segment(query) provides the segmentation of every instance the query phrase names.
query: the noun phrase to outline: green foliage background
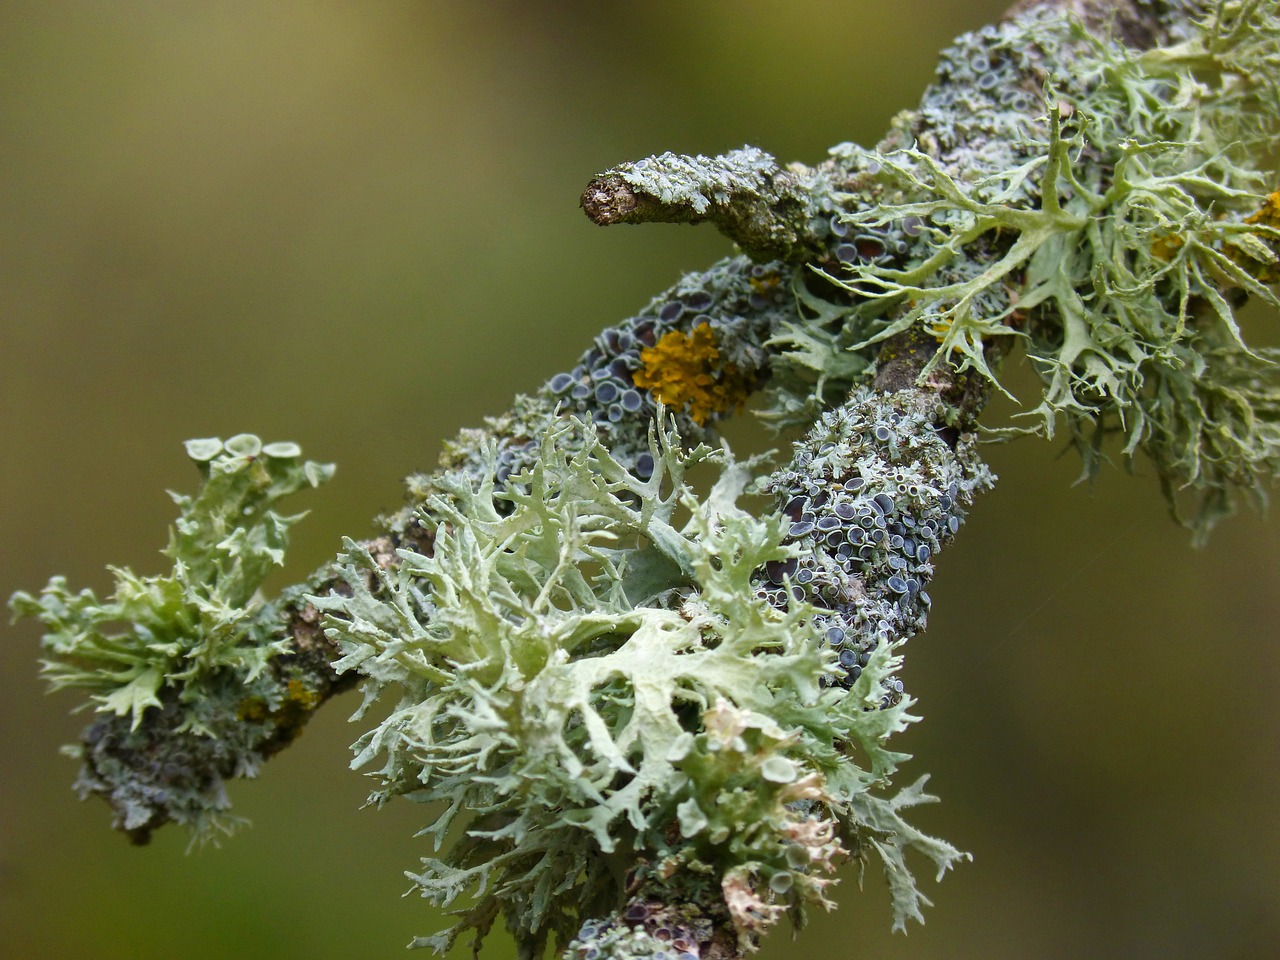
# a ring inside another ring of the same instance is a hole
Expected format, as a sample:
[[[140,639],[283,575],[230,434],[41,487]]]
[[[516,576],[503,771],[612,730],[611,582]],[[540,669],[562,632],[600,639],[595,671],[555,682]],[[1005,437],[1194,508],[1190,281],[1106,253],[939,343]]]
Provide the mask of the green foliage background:
[[[664,150],[711,153],[753,142],[783,159],[815,160],[841,139],[874,143],[894,111],[914,105],[943,42],[998,15],[1004,2],[651,1],[645,4],[362,2],[104,4],[63,0],[0,0],[0,593],[37,588],[54,572],[105,591],[109,561],[156,573],[174,507],[162,490],[195,488],[181,439],[246,431],[299,442],[308,456],[340,464],[335,481],[308,498],[314,514],[296,530],[289,575],[302,576],[399,500],[399,477],[433,462],[442,440],[571,363],[599,328],[629,314],[677,277],[727,251],[716,233],[680,227],[594,228],[574,205],[589,176],[616,162]],[[1078,465],[1041,442],[989,449],[1001,480],[939,564],[932,628],[909,645],[906,678],[927,720],[900,739],[944,803],[918,813],[919,824],[976,854],[938,889],[926,927],[890,937],[887,896],[845,879],[840,913],[819,920],[797,945],[776,934],[763,956],[998,957],[1269,957],[1280,938],[1279,552],[1273,526],[1247,514],[1226,522],[1199,553],[1166,517],[1153,479],[1105,472],[1095,492],[1069,486]],[[256,827],[221,847],[183,856],[185,836],[164,831],[147,851],[108,831],[105,807],[79,805],[68,788],[75,766],[55,753],[81,729],[67,694],[44,698],[35,679],[36,626],[0,627],[0,942],[8,954],[49,958],[385,957],[441,925],[419,901],[398,899],[427,844],[410,838],[423,814],[406,804],[361,811],[365,782],[345,770],[356,698],[330,706],[257,783],[235,784],[233,799]],[[1274,344],[1274,317],[1255,316],[1253,337]]]

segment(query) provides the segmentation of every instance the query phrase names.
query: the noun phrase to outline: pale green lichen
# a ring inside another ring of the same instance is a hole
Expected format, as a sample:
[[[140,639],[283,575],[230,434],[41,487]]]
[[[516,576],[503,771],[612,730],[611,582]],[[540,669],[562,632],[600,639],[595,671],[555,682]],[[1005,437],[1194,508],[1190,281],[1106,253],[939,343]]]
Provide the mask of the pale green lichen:
[[[832,210],[830,172],[793,163],[783,168],[773,157],[756,147],[746,146],[715,157],[678,155],[670,152],[618,165],[592,179],[580,200],[587,215],[598,224],[711,221],[751,259],[761,263],[777,260],[804,262],[821,250]]]
[[[1239,334],[1231,288],[1278,308],[1280,302],[1263,281],[1271,278],[1280,231],[1260,214],[1273,173],[1264,165],[1280,124],[1280,107],[1274,96],[1280,53],[1280,18],[1275,3],[1219,3],[1198,34],[1163,50],[1133,51],[1064,19],[1031,18],[992,35],[991,54],[1021,44],[1019,28],[1043,47],[1070,49],[1071,75],[1049,77],[1045,121],[1013,141],[1025,160],[1001,169],[973,170],[961,181],[955,156],[944,163],[917,147],[872,157],[887,201],[846,217],[851,229],[882,229],[913,222],[916,236],[906,265],[855,264],[835,280],[856,297],[846,322],[855,352],[914,325],[926,325],[942,342],[928,370],[944,361],[997,380],[985,357],[992,337],[1028,337],[1028,352],[1044,382],[1043,398],[1014,432],[1053,436],[1063,421],[1084,455],[1088,475],[1096,469],[1106,433],[1123,434],[1123,454],[1147,453],[1170,495],[1188,487],[1202,499],[1192,523],[1202,533],[1232,507],[1236,488],[1262,497],[1262,479],[1280,465],[1276,426],[1274,352],[1248,350]]]
[[[42,672],[52,689],[73,688],[88,690],[97,710],[130,718],[135,730],[148,709],[160,707],[164,688],[180,689],[180,699],[196,702],[206,695],[201,683],[229,672],[250,685],[273,657],[289,649],[288,641],[270,635],[272,624],[262,625],[258,590],[268,573],[283,562],[289,528],[303,515],[281,515],[272,508],[280,498],[304,488],[318,486],[332,476],[333,466],[302,460],[296,443],[262,444],[257,437],[242,433],[223,442],[215,439],[189,440],[186,449],[201,471],[203,482],[197,496],[170,493],[180,510],[163,553],[173,562],[169,573],[143,577],[126,568],[112,567],[115,584],[111,597],[102,601],[90,590],[71,591],[64,577],[53,577],[38,597],[19,591],[9,601],[14,615],[36,617],[44,627]],[[201,725],[194,714],[183,728]]]
[[[1199,28],[1174,45],[1137,52],[1050,11],[1035,12],[965,39],[943,59],[949,83],[926,95],[917,146],[877,152],[846,148],[863,192],[847,196],[846,228],[902,252],[864,259],[852,255],[824,277],[848,294],[850,306],[825,305],[812,331],[790,326],[776,342],[793,350],[790,363],[818,367],[820,376],[840,384],[859,371],[847,358],[912,327],[935,333],[941,346],[924,375],[944,362],[1000,383],[987,358],[993,338],[1023,337],[1045,393],[1009,432],[1053,436],[1064,425],[1084,457],[1087,475],[1096,472],[1106,434],[1120,433],[1123,456],[1146,453],[1170,494],[1187,488],[1201,501],[1191,522],[1201,535],[1232,506],[1238,489],[1262,496],[1262,478],[1280,465],[1274,408],[1273,352],[1245,347],[1235,316],[1244,294],[1280,308],[1272,289],[1280,230],[1265,214],[1274,177],[1268,152],[1280,131],[1280,101],[1275,96],[1280,53],[1280,15],[1273,0],[1217,3]],[[1005,84],[1031,75],[1037,57],[1048,72],[1040,121],[1029,121],[1024,91]],[[982,95],[979,73],[956,84],[975,62],[997,76]],[[783,397],[774,415],[792,417],[796,402]],[[979,97],[956,119],[956,96]],[[910,114],[901,121],[908,134],[917,131]]]
[[[610,171],[635,189],[652,196],[668,206],[687,205],[696,215],[705,213],[714,205],[724,206],[741,196],[758,197],[771,191],[773,174],[778,168],[777,160],[757,147],[745,146],[717,157],[685,156],[669,153],[619,165]]]
[[[213,838],[237,825],[223,787],[226,779],[254,775],[263,758],[290,741],[328,690],[331,677],[316,675],[290,637],[281,636],[278,606],[258,594],[266,575],[283,561],[289,529],[302,515],[282,515],[273,508],[282,497],[327,481],[334,468],[302,459],[296,443],[263,444],[256,436],[242,434],[226,440],[189,440],[187,450],[204,479],[196,496],[170,494],[181,509],[164,552],[173,563],[168,573],[143,577],[126,568],[111,568],[116,584],[111,597],[101,600],[90,590],[71,591],[63,577],[53,577],[38,597],[19,591],[9,601],[15,615],[37,618],[45,628],[43,672],[52,689],[83,689],[100,715],[68,752],[84,762],[75,786],[82,796],[101,795],[115,812],[115,825],[141,844],[166,821],[186,825],[198,841]]]
[[[467,928],[483,936],[499,914],[532,955],[551,933],[565,944],[585,918],[617,908],[625,874],[643,860],[676,864],[713,876],[744,936],[804,903],[830,906],[822,891],[845,847],[886,864],[899,920],[918,915],[919,899],[901,858],[905,848],[920,848],[944,869],[961,855],[909,828],[897,813],[919,795],[879,795],[902,756],[886,750],[883,740],[908,723],[909,698],[879,710],[897,656],[886,642],[850,689],[822,686],[834,658],[817,643],[809,604],[797,602],[784,612],[753,595],[753,578],[764,563],[788,557],[781,518],[755,519],[734,504],[750,471],[705,447],[685,452],[664,418],[650,445],[656,469],[643,481],[616,462],[581,421],[565,418],[540,439],[538,459],[503,489],[458,473],[426,507],[438,529],[431,558],[404,551],[394,569],[386,569],[352,543],[342,557],[353,596],[314,597],[345,657],[338,666],[367,675],[370,700],[394,684],[402,694],[391,715],[357,743],[357,767],[383,756],[377,802],[399,794],[444,805],[427,830],[442,852],[411,877],[423,896],[446,907],[468,892],[477,898],[449,931],[414,943],[445,950]],[[683,477],[690,465],[718,461],[723,476],[705,499],[696,499]],[[462,812],[468,812],[463,839],[449,831]],[[690,518],[676,529],[680,509]]]

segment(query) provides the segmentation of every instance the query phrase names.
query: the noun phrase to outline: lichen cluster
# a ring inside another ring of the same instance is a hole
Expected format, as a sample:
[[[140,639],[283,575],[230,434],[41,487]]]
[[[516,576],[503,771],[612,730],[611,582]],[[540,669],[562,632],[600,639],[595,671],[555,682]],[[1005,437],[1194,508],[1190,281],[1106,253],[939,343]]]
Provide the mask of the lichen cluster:
[[[755,264],[740,255],[723,260],[704,272],[688,274],[634,316],[603,331],[571,370],[556,374],[532,395],[518,397],[509,413],[488,420],[484,429],[467,429],[447,445],[439,465],[446,472],[460,470],[478,478],[489,466],[481,451],[496,443],[496,477],[499,482],[533,462],[543,431],[562,415],[591,420],[596,435],[616,459],[644,475],[651,469],[648,435],[659,403],[665,403],[682,438],[691,443],[715,437],[709,428],[734,413],[748,393],[770,378],[770,350],[766,345],[782,322],[793,315],[788,288],[793,269],[784,264]],[[441,490],[435,474],[421,474],[407,480],[412,507],[391,520],[391,526],[416,539],[420,534],[416,507]],[[697,383],[680,379],[684,372],[694,379],[710,377]]]
[[[381,565],[364,548],[350,542],[342,560],[352,594],[312,598],[345,656],[337,667],[365,675],[370,702],[391,686],[401,694],[394,710],[358,744],[358,766],[381,758],[379,802],[397,794],[443,805],[427,832],[444,851],[412,878],[424,896],[446,907],[467,892],[476,896],[452,929],[416,943],[446,950],[467,929],[482,937],[500,913],[531,956],[551,933],[565,943],[587,918],[614,910],[639,859],[653,864],[646,877],[686,873],[719,884],[733,922],[747,939],[803,904],[831,906],[824,892],[835,866],[849,853],[883,862],[894,883],[897,922],[919,915],[919,898],[902,857],[906,849],[918,848],[944,869],[961,855],[908,826],[897,812],[920,796],[881,792],[900,759],[882,741],[909,721],[907,696],[888,697],[898,642],[887,637],[845,687],[822,682],[839,668],[814,607],[798,597],[783,609],[755,591],[761,569],[796,557],[783,517],[754,518],[735,504],[751,470],[704,446],[686,451],[662,417],[650,444],[653,472],[643,479],[616,461],[585,422],[563,418],[540,440],[537,460],[502,486],[457,474],[424,508],[438,527],[432,557],[404,550],[394,568]],[[684,475],[695,462],[718,462],[722,477],[706,498],[696,498]],[[470,817],[464,841],[451,842],[449,829],[464,813]],[[689,514],[679,530],[673,523],[678,507]]]
[[[856,351],[922,325],[942,342],[929,370],[944,362],[999,382],[987,361],[993,339],[1019,336],[1044,384],[1043,396],[1005,432],[1052,436],[1065,425],[1092,476],[1103,456],[1105,436],[1119,433],[1122,456],[1147,455],[1170,496],[1185,488],[1199,501],[1189,521],[1201,536],[1232,507],[1241,488],[1257,497],[1280,461],[1273,351],[1245,347],[1234,313],[1245,294],[1280,307],[1268,284],[1276,277],[1279,235],[1267,193],[1274,175],[1266,164],[1280,128],[1275,79],[1280,62],[1280,22],[1274,2],[1222,2],[1181,42],[1144,51],[1129,49],[1047,9],[968,35],[943,54],[939,83],[926,94],[919,112],[899,119],[898,149],[841,148],[859,174],[844,226],[856,240],[823,275],[851,297],[839,330],[826,344],[803,329],[787,336],[820,362],[842,350]],[[1043,115],[1024,109],[1033,96],[1043,104]]]
[[[665,206],[688,206],[695,214],[704,214],[714,206],[727,207],[740,201],[742,196],[758,197],[769,191],[768,176],[777,164],[773,157],[756,147],[746,146],[718,157],[687,157],[668,153],[620,165],[615,169],[628,184],[659,200]]]
[[[565,955],[576,960],[599,960],[610,957],[651,957],[655,960],[701,960],[701,945],[711,939],[714,928],[710,919],[696,914],[688,916],[689,909],[666,903],[649,903],[642,900],[632,900],[620,913],[616,920],[589,921],[583,925],[570,943]]]
[[[822,644],[837,653],[837,677],[845,684],[856,681],[877,648],[907,639],[923,629],[931,602],[926,587],[933,574],[933,559],[959,529],[974,494],[990,486],[993,478],[975,454],[972,436],[960,437],[954,450],[939,435],[936,425],[946,417],[942,403],[918,392],[882,393],[863,387],[844,404],[820,417],[786,467],[773,473],[764,483],[788,524],[785,541],[799,548],[795,557],[766,564],[758,578],[757,595],[783,609],[798,599],[815,607],[809,622],[819,628]],[[901,696],[902,682],[893,679],[885,691],[887,701]]]
[[[734,240],[746,254],[761,262],[779,259],[795,262],[813,255],[820,239],[811,228],[812,222],[829,217],[831,209],[827,178],[798,163],[784,167],[757,147],[747,146],[718,156],[689,156],[667,153],[617,165],[590,182],[582,197],[582,206],[592,220],[601,225],[654,221],[695,223],[709,221]]]
[[[275,607],[257,594],[267,574],[282,562],[289,529],[302,515],[281,515],[273,509],[278,500],[301,489],[319,486],[332,475],[333,466],[303,460],[295,443],[262,444],[256,436],[242,434],[226,440],[189,440],[186,450],[204,478],[197,496],[171,494],[181,511],[163,553],[173,561],[169,573],[143,577],[126,568],[112,568],[116,586],[110,598],[100,599],[90,590],[71,591],[63,577],[53,577],[38,596],[18,591],[9,602],[15,615],[36,617],[44,627],[42,672],[52,689],[77,688],[88,692],[90,704],[108,717],[91,727],[77,754],[86,762],[77,785],[83,794],[104,794],[116,812],[117,824],[140,841],[165,820],[187,824],[202,839],[230,826],[221,780],[253,771],[269,748],[291,737],[318,699],[313,689],[288,671],[297,649],[278,634]],[[106,722],[116,716],[127,724]]]
[[[438,471],[409,478],[409,503],[371,544],[347,543],[336,564],[271,604],[255,596],[293,521],[270,509],[278,497],[327,478],[328,468],[299,460],[296,448],[244,437],[188,445],[206,477],[196,498],[181,498],[168,575],[146,578],[118,570],[116,595],[104,602],[55,578],[40,597],[15,594],[14,611],[43,621],[50,683],[86,689],[103,714],[83,738],[81,789],[109,797],[123,826],[140,837],[167,819],[206,831],[225,818],[224,778],[250,774],[345,677],[364,681],[366,704],[395,703],[356,743],[356,766],[376,766],[376,803],[401,795],[426,803],[435,851],[410,878],[421,895],[456,914],[452,928],[414,943],[446,950],[465,931],[481,940],[501,918],[531,959],[553,938],[579,960],[630,956],[690,960],[727,926],[744,946],[783,916],[832,905],[827,889],[843,859],[882,865],[899,927],[924,904],[905,857],[913,849],[944,871],[963,855],[907,824],[903,811],[929,799],[919,783],[893,792],[899,755],[886,742],[915,718],[899,672],[902,644],[925,626],[934,560],[992,478],[976,455],[972,421],[1014,338],[1024,345],[1045,390],[1007,433],[1069,434],[1092,473],[1115,432],[1124,456],[1147,455],[1171,498],[1186,487],[1201,499],[1194,522],[1201,532],[1280,467],[1280,354],[1244,347],[1234,312],[1247,295],[1277,305],[1268,285],[1280,277],[1280,195],[1264,165],[1280,128],[1280,17],[1275,0],[1224,0],[1142,52],[1043,6],[961,39],[943,55],[938,80],[875,151],[844,143],[819,168],[782,167],[760,150],[627,164],[596,184],[601,200],[675,207],[668,219],[713,218],[745,251],[681,280],[629,320],[603,331],[574,367],[447,446]],[[763,388],[762,416],[781,429],[800,428],[787,463],[733,460],[714,429]],[[299,622],[341,653],[334,663],[300,641]],[[688,480],[695,466],[719,474],[708,492]]]
[[[1107,432],[1121,431],[1125,455],[1146,451],[1169,490],[1189,484],[1207,493],[1201,528],[1275,466],[1273,373],[1239,341],[1234,290],[1270,301],[1277,227],[1258,148],[1274,132],[1275,100],[1267,101],[1278,27],[1274,3],[1220,3],[1199,25],[1142,54],[1043,8],[965,38],[944,54],[938,81],[877,151],[842,144],[823,169],[793,174],[818,184],[795,260],[731,258],[658,297],[640,315],[602,334],[581,362],[483,431],[464,434],[437,475],[420,484],[408,528],[433,530],[432,548],[382,565],[354,546],[344,556],[355,596],[325,599],[328,627],[376,693],[393,682],[405,693],[391,717],[360,742],[359,762],[382,758],[380,799],[402,794],[447,805],[428,831],[444,846],[413,878],[423,895],[445,906],[474,893],[450,931],[416,943],[444,948],[468,928],[483,936],[501,913],[530,955],[552,934],[580,957],[665,954],[652,911],[628,920],[619,906],[629,888],[641,903],[717,902],[746,943],[783,913],[825,903],[829,866],[846,854],[884,863],[900,924],[923,902],[903,855],[914,847],[946,869],[960,854],[906,825],[900,812],[924,797],[915,786],[891,798],[882,791],[899,759],[884,742],[907,721],[911,700],[897,675],[901,642],[923,628],[935,555],[957,531],[969,500],[991,482],[943,387],[882,395],[868,385],[886,345],[916,330],[938,345],[921,385],[968,376],[998,384],[1004,340],[1020,338],[1047,385],[1020,429],[1052,436],[1064,426],[1094,470]],[[699,499],[680,480],[694,443],[759,385],[767,390],[764,415],[780,427],[812,425],[782,469],[751,472],[774,508],[755,522],[733,504],[740,478]],[[613,171],[647,202],[722,211],[722,230],[741,238],[759,192],[698,157],[678,190],[652,180],[680,166],[671,156]],[[475,811],[463,841],[450,845],[445,834],[463,810]],[[653,442],[648,433],[659,402],[671,403],[673,418]],[[697,954],[698,935],[680,933],[681,953]],[[690,514],[677,530],[674,504]]]

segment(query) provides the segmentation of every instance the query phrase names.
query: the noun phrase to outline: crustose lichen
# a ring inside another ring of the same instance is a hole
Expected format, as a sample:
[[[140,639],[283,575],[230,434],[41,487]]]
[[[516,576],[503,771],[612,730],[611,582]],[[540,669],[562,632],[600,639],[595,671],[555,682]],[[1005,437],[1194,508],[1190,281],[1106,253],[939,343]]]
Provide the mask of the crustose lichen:
[[[644,348],[640,355],[642,366],[632,374],[636,387],[650,390],[657,400],[676,409],[687,409],[689,416],[699,425],[706,424],[713,414],[724,414],[742,409],[750,390],[750,384],[733,363],[722,361],[712,328],[705,322],[695,327],[688,335],[677,329],[663,335],[654,346]]]

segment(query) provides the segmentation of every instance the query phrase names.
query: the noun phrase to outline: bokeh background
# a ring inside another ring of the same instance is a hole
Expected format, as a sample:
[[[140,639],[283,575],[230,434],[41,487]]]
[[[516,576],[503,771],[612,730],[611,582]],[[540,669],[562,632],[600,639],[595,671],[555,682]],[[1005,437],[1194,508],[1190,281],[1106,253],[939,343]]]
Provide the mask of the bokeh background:
[[[680,275],[729,252],[715,232],[687,227],[595,228],[575,206],[580,189],[600,168],[663,150],[713,153],[752,142],[786,159],[816,160],[840,140],[875,143],[893,112],[914,104],[945,41],[998,15],[1005,1],[650,0],[644,3],[257,2],[2,0],[0,33],[0,593],[37,588],[54,572],[103,591],[110,562],[154,573],[173,509],[163,490],[192,488],[183,438],[252,431],[340,464],[335,482],[314,495],[281,584],[302,576],[400,500],[400,476],[432,464],[442,440],[572,363],[597,329],[630,314]],[[1071,486],[1078,464],[1054,445],[1027,441],[988,451],[1002,479],[940,562],[931,630],[911,643],[906,678],[926,719],[901,739],[944,802],[918,811],[919,822],[975,855],[935,889],[926,926],[892,936],[881,877],[845,878],[838,914],[817,918],[798,942],[780,930],[761,956],[932,958],[1268,958],[1280,951],[1280,654],[1276,524],[1248,514],[1227,522],[1201,552],[1166,517],[1152,477],[1108,471],[1094,490]],[[75,766],[56,752],[80,730],[70,694],[45,697],[35,676],[36,626],[0,626],[0,955],[45,958],[367,958],[399,956],[409,938],[441,926],[427,904],[399,897],[426,844],[413,838],[422,814],[407,803],[362,811],[365,784],[346,768],[355,698],[332,704],[258,782],[234,784],[233,801],[255,826],[217,848],[185,854],[186,838],[170,827],[142,850],[109,831],[104,806],[79,804],[69,789]],[[1275,317],[1260,314],[1253,328],[1266,339]]]

